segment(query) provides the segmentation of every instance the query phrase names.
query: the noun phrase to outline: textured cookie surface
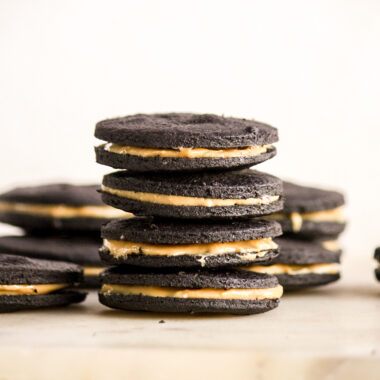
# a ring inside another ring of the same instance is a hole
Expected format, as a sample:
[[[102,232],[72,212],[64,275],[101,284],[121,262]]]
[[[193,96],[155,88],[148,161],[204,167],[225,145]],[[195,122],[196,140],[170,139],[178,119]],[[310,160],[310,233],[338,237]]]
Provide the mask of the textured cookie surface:
[[[306,213],[325,210],[333,209],[343,205],[344,203],[344,197],[341,193],[334,191],[329,191],[310,187],[302,186],[292,183],[283,181],[283,187],[284,197],[285,199],[283,213],[290,213],[295,212],[302,213]]]
[[[166,244],[170,245],[221,242],[229,242],[259,239],[270,237],[275,237],[281,235],[281,229],[279,224],[273,221],[253,219],[232,221],[194,221],[145,218],[136,218],[128,220],[118,220],[112,221],[102,227],[101,234],[102,238],[116,240],[121,240],[154,244]]]
[[[25,236],[6,236],[0,237],[0,252],[11,254],[21,255],[33,258],[53,260],[66,261],[82,265],[91,265],[96,266],[101,263],[98,252],[102,240],[95,236],[35,236],[27,235]]]
[[[129,267],[113,267],[105,270],[101,276],[103,283],[131,285],[152,286],[182,288],[192,289],[209,288],[225,289],[234,288],[240,289],[269,288],[277,286],[278,282],[274,276],[263,274],[235,270],[225,271],[199,270],[189,271],[159,270]]]
[[[160,148],[193,147],[215,148],[236,147],[271,144],[278,141],[278,134],[276,129],[266,124],[251,120],[239,119],[207,114],[168,113],[170,114],[154,114],[150,115],[140,114],[101,121],[96,125],[95,136],[102,140],[122,145],[143,147]]]
[[[192,298],[184,299],[169,297],[153,297],[136,295],[108,294],[99,293],[99,301],[106,306],[117,309],[132,311],[145,311],[165,313],[169,312],[178,313],[219,313],[238,314],[242,315],[263,313],[271,310],[275,308],[279,305],[279,299],[249,300],[239,300],[233,299],[229,300],[215,299],[198,299]]]
[[[231,205],[227,206],[221,205],[214,206],[196,205],[177,205],[170,200],[166,204],[159,201],[152,202],[129,198],[105,191],[103,186],[102,198],[105,203],[117,208],[132,212],[136,215],[147,215],[184,218],[233,217],[266,215],[278,211],[282,208],[282,181],[274,176],[252,170],[214,173],[209,172],[181,174],[159,174],[155,173],[149,174],[122,172],[117,172],[104,176],[103,185],[107,188],[119,190],[124,190],[141,193],[179,196],[188,198],[192,201],[196,198],[219,199],[235,199],[242,200],[252,198],[262,198],[274,196],[276,199],[258,204]]]
[[[61,291],[49,294],[35,295],[6,295],[0,296],[0,313],[4,313],[25,310],[30,310],[42,308],[47,307],[53,307],[64,306],[75,303],[79,303],[83,301],[86,297],[86,293],[76,291],[66,290],[61,290]]]
[[[103,145],[95,148],[96,160],[98,163],[119,169],[125,169],[138,172],[161,171],[188,171],[211,170],[222,170],[243,168],[247,168],[265,161],[276,155],[276,147],[267,148],[267,152],[255,155],[222,158],[204,158],[162,157],[158,156],[150,157],[144,157],[125,154],[120,154],[109,151]]]
[[[95,185],[81,186],[66,184],[51,184],[49,185],[17,188],[0,195],[0,221],[20,227],[32,232],[49,231],[99,231],[102,224],[107,222],[112,219],[110,215],[110,208],[105,206],[98,191],[101,186]]]
[[[340,273],[330,274],[316,274],[310,273],[308,274],[301,274],[295,275],[281,274],[277,275],[278,280],[283,287],[285,291],[301,290],[313,287],[321,286],[326,285],[339,280],[340,278]]]
[[[27,203],[36,204],[47,204],[54,205],[58,204],[76,206],[97,205],[101,205],[103,204],[97,191],[100,187],[97,185],[82,186],[66,184],[50,184],[48,185],[16,188],[0,195],[0,201]]]
[[[0,284],[4,285],[21,284],[70,284],[82,282],[83,276],[82,266],[66,262],[34,259],[16,255],[0,254]]]
[[[341,207],[344,205],[344,198],[342,194],[338,192],[302,186],[287,182],[283,182],[284,208],[280,213],[272,216],[281,224],[284,234],[302,239],[333,238],[342,233],[346,225]]]
[[[244,245],[244,241],[257,240],[279,236],[281,232],[280,225],[273,221],[267,221],[254,219],[237,221],[177,221],[147,218],[134,218],[133,220],[117,221],[110,222],[102,228],[102,236],[110,245],[115,243],[122,248],[124,244],[137,246],[143,244],[136,252],[120,255],[114,255],[111,248],[105,246],[99,251],[104,262],[115,265],[124,264],[151,267],[187,267],[203,267],[208,268],[227,267],[251,264],[257,262],[265,262],[274,258],[278,253],[276,245],[271,242],[263,241],[261,247],[254,246],[255,250],[248,251],[248,245]],[[144,250],[144,244],[148,244],[151,249],[158,247],[161,253],[154,252],[148,253]],[[223,250],[219,243],[232,243],[237,242],[235,245],[231,244]],[[194,249],[198,250],[198,254],[192,253]]]
[[[310,242],[291,239],[278,238],[274,240],[279,246],[281,254],[269,263],[272,264],[280,264],[301,265],[305,265],[325,263],[339,263],[341,254],[340,252],[335,252],[325,249],[319,244]]]
[[[275,276],[239,271],[218,272],[214,271],[181,271],[159,270],[161,271],[135,269],[131,267],[115,267],[104,271],[102,278],[104,284],[118,284],[138,286],[157,287],[180,289],[253,289],[266,289],[278,286],[278,281]],[[214,313],[251,314],[264,312],[275,308],[279,302],[279,298],[253,299],[237,299],[199,298],[181,298],[168,296],[164,297],[158,297],[139,294],[135,295],[112,292],[99,292],[99,301],[109,307],[127,310],[134,310],[160,312]]]
[[[295,232],[293,226],[292,221],[289,219],[284,220],[278,219],[277,221],[280,223],[284,234],[292,238],[308,240],[323,239],[333,239],[342,233],[345,229],[346,223],[338,222],[327,222],[319,221],[303,220],[300,230]]]

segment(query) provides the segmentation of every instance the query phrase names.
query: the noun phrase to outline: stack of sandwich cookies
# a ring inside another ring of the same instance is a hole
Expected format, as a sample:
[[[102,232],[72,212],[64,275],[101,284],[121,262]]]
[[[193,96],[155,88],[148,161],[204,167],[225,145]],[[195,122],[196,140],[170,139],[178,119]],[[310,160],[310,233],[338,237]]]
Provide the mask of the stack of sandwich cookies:
[[[117,218],[129,218],[133,215],[103,204],[99,191],[99,187],[94,185],[82,186],[66,184],[51,184],[39,186],[17,188],[0,195],[0,221],[23,228],[27,234],[19,237],[15,236],[0,237],[0,252],[5,253],[23,255],[28,257],[71,262],[84,266],[85,272],[85,281],[82,285],[91,287],[99,285],[99,276],[102,266],[97,252],[100,244],[99,234],[101,225]]]
[[[276,149],[272,144],[278,141],[277,129],[265,124],[250,120],[223,117],[209,114],[201,115],[181,113],[147,115],[140,114],[102,121],[97,124],[95,132],[95,137],[108,142],[95,148],[97,162],[115,168],[125,169],[138,172],[179,171],[219,169],[223,170],[249,167],[264,161],[276,155]]]
[[[341,252],[327,250],[317,243],[286,238],[280,238],[275,240],[279,246],[281,254],[270,262],[269,264],[248,266],[239,268],[242,270],[276,275],[281,285],[287,290],[295,290],[324,285],[336,281],[340,278],[339,265]]]
[[[116,265],[102,273],[103,285],[99,294],[100,303],[118,309],[169,312],[222,312],[248,314],[267,311],[277,306],[283,290],[275,276],[234,270],[228,268],[263,263],[278,256],[278,245],[272,240],[281,234],[281,226],[276,222],[252,218],[281,211],[283,205],[281,180],[273,176],[246,168],[275,156],[276,151],[272,144],[278,140],[276,128],[257,122],[209,115],[176,114],[136,115],[97,123],[95,136],[108,142],[96,148],[97,162],[124,170],[103,176],[102,197],[105,204],[135,214],[135,219],[113,221],[102,227],[103,245],[100,250],[100,256],[107,265]]]
[[[297,185],[289,182],[284,182],[284,207],[282,211],[265,217],[269,220],[275,220],[281,224],[284,234],[282,238],[277,240],[281,254],[268,265],[252,266],[245,269],[254,270],[258,272],[275,274],[286,290],[297,290],[327,284],[340,279],[339,266],[341,252],[337,240],[340,234],[345,229],[345,221],[343,213],[344,198],[341,193]]]
[[[69,288],[81,282],[83,278],[82,268],[74,264],[63,262],[32,259],[22,256],[1,254],[0,257],[0,312],[8,312],[46,307],[64,306],[69,304],[82,302],[87,295]]]
[[[40,236],[27,235],[23,236],[6,236],[0,237],[0,252],[11,254],[26,256],[31,258],[70,262],[83,266],[84,279],[81,285],[85,287],[99,287],[99,273],[105,268],[100,259],[98,252],[101,241],[98,236],[89,235],[61,236]]]
[[[374,256],[376,261],[378,262],[378,266],[375,270],[375,274],[378,281],[379,280],[380,282],[380,247],[376,248],[375,252],[375,256]]]

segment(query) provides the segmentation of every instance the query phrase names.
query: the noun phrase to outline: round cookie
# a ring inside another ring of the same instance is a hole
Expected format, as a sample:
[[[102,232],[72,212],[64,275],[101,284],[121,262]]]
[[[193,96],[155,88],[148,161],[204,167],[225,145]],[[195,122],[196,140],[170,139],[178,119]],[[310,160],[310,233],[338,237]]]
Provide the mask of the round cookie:
[[[374,256],[378,263],[378,267],[375,269],[375,273],[377,280],[379,280],[380,282],[380,247],[379,247],[375,249],[375,254]]]
[[[298,238],[308,239],[323,238],[329,237],[334,238],[340,234],[345,228],[345,219],[343,213],[344,197],[341,193],[297,185],[289,182],[283,182],[284,209],[280,212],[270,216],[269,218],[276,220],[281,224],[284,234],[291,235]]]
[[[98,192],[100,186],[94,185],[83,186],[64,184],[51,184],[39,186],[16,188],[0,195],[0,221],[6,223],[21,227],[27,230],[38,231],[96,231],[100,230],[101,225],[115,218],[131,217],[131,215],[121,212],[103,204],[100,196]]]
[[[256,171],[247,169],[240,171],[189,173],[136,173],[121,171],[103,176],[102,198],[105,203],[114,207],[140,215],[180,218],[226,218],[249,217],[265,215],[281,210],[283,206],[282,197],[282,181],[276,177]]]
[[[0,252],[25,256],[32,258],[71,262],[83,266],[84,276],[83,287],[97,287],[100,285],[99,276],[100,272],[105,269],[101,262],[98,251],[101,244],[101,239],[96,236],[77,236],[35,236],[28,235],[24,236],[6,236],[0,237]]]
[[[100,302],[109,307],[118,309],[159,312],[194,313],[213,313],[252,314],[265,312],[277,307],[282,293],[282,289],[275,276],[239,271],[218,272],[214,271],[199,271],[179,272],[166,270],[156,271],[149,269],[122,266],[111,268],[102,273],[102,280],[103,284],[99,296]]]
[[[260,220],[254,219],[229,221],[191,220],[175,220],[144,218],[135,218],[130,220],[119,220],[113,221],[102,227],[103,246],[100,250],[101,257],[104,262],[115,265],[126,264],[139,266],[163,268],[168,267],[201,267],[210,268],[246,265],[271,260],[278,255],[277,245],[273,242],[272,238],[281,235],[281,228],[279,224],[273,221]]]
[[[336,252],[323,248],[320,244],[304,241],[295,240],[283,238],[278,238],[276,241],[280,248],[280,254],[268,264],[243,267],[239,269],[262,273],[276,275],[281,285],[287,290],[298,290],[327,284],[336,281],[340,278],[339,267],[341,252]]]
[[[212,169],[226,169],[247,168],[269,159],[276,154],[276,149],[272,144],[278,141],[278,130],[266,124],[251,120],[233,118],[207,114],[169,113],[167,114],[140,114],[101,121],[96,125],[95,136],[100,139],[109,142],[95,148],[97,162],[115,168],[126,169],[139,172],[154,171],[196,171]]]
[[[85,298],[86,294],[67,289],[72,285],[79,283],[83,280],[83,272],[81,267],[70,263],[35,259],[14,255],[0,254],[0,312],[9,312],[27,309],[34,309],[44,307],[64,306],[69,304],[82,302]]]

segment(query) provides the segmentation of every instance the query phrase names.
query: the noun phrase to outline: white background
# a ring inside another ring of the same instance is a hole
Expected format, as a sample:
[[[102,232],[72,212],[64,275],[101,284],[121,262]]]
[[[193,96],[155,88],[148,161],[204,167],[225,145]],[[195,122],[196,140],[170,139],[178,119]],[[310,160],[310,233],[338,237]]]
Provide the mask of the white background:
[[[280,129],[279,156],[259,167],[282,177],[345,191],[348,203],[347,212],[350,224],[343,239],[349,255],[361,255],[370,261],[374,245],[380,244],[379,161],[380,137],[380,2],[375,0],[339,1],[124,1],[44,1],[0,0],[0,120],[1,134],[0,165],[1,191],[17,185],[64,180],[78,182],[99,182],[108,169],[95,164],[93,146],[96,142],[92,136],[96,120],[140,112],[190,111],[223,114],[230,116],[253,118],[269,123]]]

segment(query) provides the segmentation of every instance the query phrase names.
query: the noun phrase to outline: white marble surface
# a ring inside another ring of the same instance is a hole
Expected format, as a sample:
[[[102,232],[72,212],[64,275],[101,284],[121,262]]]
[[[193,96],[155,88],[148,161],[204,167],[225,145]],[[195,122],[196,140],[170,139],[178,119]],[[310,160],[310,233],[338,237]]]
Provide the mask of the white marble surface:
[[[68,374],[84,379],[123,378],[134,378],[185,379],[218,377],[228,379],[235,377],[241,379],[273,379],[279,377],[283,379],[340,379],[351,379],[355,378],[378,379],[380,372],[380,284],[375,282],[373,274],[374,262],[369,258],[355,261],[346,256],[342,279],[339,283],[316,290],[285,295],[278,309],[265,314],[253,316],[185,316],[113,311],[98,304],[96,294],[92,292],[84,304],[60,309],[17,313],[0,315],[0,379],[67,379]],[[159,323],[162,318],[166,323]]]

